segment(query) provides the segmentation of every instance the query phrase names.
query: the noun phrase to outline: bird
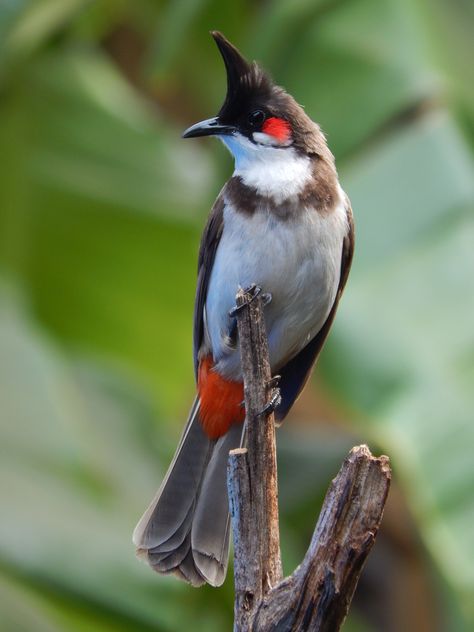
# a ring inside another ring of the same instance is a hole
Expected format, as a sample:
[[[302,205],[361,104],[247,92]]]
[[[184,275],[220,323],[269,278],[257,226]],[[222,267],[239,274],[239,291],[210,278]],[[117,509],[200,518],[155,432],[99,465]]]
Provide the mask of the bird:
[[[173,574],[194,586],[220,586],[225,578],[228,564],[230,532],[226,472],[229,451],[245,443],[243,382],[236,325],[232,310],[238,288],[262,288],[271,300],[263,307],[272,375],[279,375],[278,396],[274,401],[275,422],[281,423],[306,384],[330,329],[349,274],[354,250],[354,225],[350,201],[340,185],[334,159],[321,129],[289,93],[277,85],[256,61],[249,62],[219,31],[210,31],[225,64],[228,91],[217,116],[192,125],[183,134],[184,138],[215,136],[229,149],[234,159],[234,171],[218,195],[204,228],[199,253],[194,315],[193,351],[197,393],[175,454],[159,490],[132,534],[137,554],[160,574]]]

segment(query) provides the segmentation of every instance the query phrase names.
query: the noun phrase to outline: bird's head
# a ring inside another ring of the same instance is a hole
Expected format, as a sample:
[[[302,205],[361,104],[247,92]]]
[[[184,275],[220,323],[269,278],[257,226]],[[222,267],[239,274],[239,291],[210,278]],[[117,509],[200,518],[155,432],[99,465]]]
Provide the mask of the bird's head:
[[[217,116],[192,125],[183,134],[184,138],[214,135],[218,136],[230,150],[238,163],[249,159],[275,156],[275,150],[285,152],[289,150],[308,155],[325,155],[328,151],[324,137],[319,127],[306,114],[302,107],[282,88],[274,84],[268,74],[255,62],[248,62],[234,46],[218,31],[212,31],[212,35],[223,58],[227,74],[227,92],[225,100]]]

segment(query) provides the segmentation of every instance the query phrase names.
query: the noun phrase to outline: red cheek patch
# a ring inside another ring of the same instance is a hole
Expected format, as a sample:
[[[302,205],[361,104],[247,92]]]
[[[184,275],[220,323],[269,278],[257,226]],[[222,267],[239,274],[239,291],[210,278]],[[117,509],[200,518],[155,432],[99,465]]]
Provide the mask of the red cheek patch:
[[[273,137],[280,142],[285,142],[289,140],[291,135],[291,131],[290,124],[286,120],[276,117],[269,117],[263,124],[261,131]]]

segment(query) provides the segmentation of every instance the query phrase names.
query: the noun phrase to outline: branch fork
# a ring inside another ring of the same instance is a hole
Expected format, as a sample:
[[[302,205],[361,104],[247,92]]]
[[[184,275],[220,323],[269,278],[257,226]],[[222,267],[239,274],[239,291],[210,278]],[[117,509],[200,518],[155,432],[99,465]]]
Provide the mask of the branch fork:
[[[283,579],[279,537],[276,445],[273,406],[269,405],[275,388],[268,359],[268,346],[264,322],[262,294],[253,288],[239,290],[233,315],[237,318],[245,396],[247,447],[230,451],[227,480],[234,544],[234,579],[235,585],[234,632],[297,632],[307,630],[337,632],[345,619],[364,563],[371,549],[380,525],[391,479],[389,459],[385,455],[375,459],[365,445],[353,448],[329,488],[310,545],[302,563],[290,576]]]

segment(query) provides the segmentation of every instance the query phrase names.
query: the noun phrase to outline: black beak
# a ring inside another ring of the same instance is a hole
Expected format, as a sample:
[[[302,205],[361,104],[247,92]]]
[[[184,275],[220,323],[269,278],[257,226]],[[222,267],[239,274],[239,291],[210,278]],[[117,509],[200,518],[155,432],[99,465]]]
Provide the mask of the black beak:
[[[183,138],[189,138],[214,135],[230,135],[236,131],[235,127],[231,125],[225,125],[221,124],[218,117],[214,117],[197,123],[188,128],[182,135]]]

